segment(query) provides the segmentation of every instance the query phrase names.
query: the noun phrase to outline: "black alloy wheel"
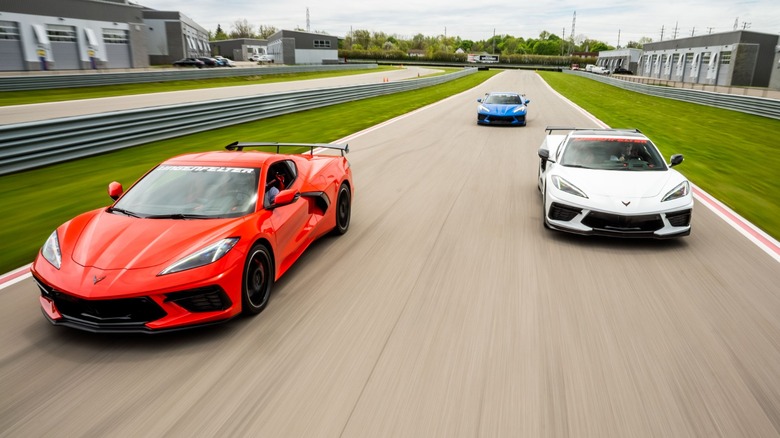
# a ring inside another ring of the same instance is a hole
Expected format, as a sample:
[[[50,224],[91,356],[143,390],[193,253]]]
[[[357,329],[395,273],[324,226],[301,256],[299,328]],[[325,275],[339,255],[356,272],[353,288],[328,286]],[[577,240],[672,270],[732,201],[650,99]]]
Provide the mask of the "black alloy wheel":
[[[350,224],[351,214],[351,193],[347,183],[342,183],[339,189],[339,191],[336,208],[336,227],[334,230],[336,234],[341,235],[345,234],[348,230]]]
[[[259,313],[267,306],[274,281],[274,267],[270,251],[263,243],[256,243],[252,248],[249,253],[246,260],[242,285],[242,313],[249,315],[254,315]]]

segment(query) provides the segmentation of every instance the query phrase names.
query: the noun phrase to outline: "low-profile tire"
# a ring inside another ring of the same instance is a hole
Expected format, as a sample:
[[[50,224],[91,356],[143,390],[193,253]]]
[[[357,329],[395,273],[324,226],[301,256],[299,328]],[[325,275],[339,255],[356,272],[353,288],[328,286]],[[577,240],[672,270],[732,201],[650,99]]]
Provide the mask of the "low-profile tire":
[[[246,259],[243,275],[242,286],[242,313],[249,315],[255,315],[263,311],[268,303],[274,282],[274,266],[271,252],[266,245],[260,243],[256,243],[249,252]]]
[[[546,202],[546,194],[543,190],[542,203],[542,217],[543,225],[545,229],[550,230],[552,229],[549,225],[547,221]]]
[[[336,217],[336,226],[333,231],[335,235],[343,235],[348,231],[351,217],[351,193],[347,183],[342,183],[339,189],[337,200],[335,213]]]

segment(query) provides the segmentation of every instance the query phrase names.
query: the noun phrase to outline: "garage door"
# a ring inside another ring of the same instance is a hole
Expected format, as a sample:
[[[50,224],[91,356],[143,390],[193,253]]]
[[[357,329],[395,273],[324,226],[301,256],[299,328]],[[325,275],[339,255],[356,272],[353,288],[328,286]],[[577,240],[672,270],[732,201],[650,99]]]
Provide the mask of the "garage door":
[[[51,43],[51,57],[53,60],[53,70],[81,69],[81,65],[79,57],[78,46],[76,35],[76,28],[73,26],[57,25],[47,25],[46,28],[48,38]]]
[[[106,51],[106,55],[108,68],[131,68],[132,66],[128,34],[128,30],[116,29],[103,29],[103,40]]]
[[[18,27],[18,23],[7,21],[0,21],[0,70],[9,71],[24,70],[23,54]]]

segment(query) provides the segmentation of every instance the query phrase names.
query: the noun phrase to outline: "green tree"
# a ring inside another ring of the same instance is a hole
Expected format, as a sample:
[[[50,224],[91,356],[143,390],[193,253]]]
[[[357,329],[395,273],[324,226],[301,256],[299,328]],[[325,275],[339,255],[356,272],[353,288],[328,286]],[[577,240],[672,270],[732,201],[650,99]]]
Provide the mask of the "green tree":
[[[364,48],[370,47],[371,41],[371,33],[367,30],[359,29],[352,32],[352,44],[358,44]]]
[[[422,50],[426,48],[425,45],[425,37],[423,34],[417,33],[419,34],[414,35],[412,39],[410,48],[413,49],[418,50]]]
[[[242,19],[240,20],[236,20],[233,24],[233,29],[230,34],[230,38],[234,39],[241,38],[255,38],[254,28],[248,21],[247,19]]]
[[[213,36],[211,34],[210,36],[210,40],[218,41],[222,40],[226,40],[229,39],[228,35],[224,32],[219,24],[218,24],[217,28]]]
[[[270,25],[266,25],[260,24],[262,25],[259,25],[257,34],[258,38],[262,39],[266,39],[278,31],[279,30],[275,27]]]
[[[559,41],[542,40],[540,39],[534,43],[532,50],[532,54],[543,55],[550,55],[548,56],[557,55],[560,53],[560,45]]]
[[[474,41],[468,40],[461,40],[459,46],[458,44],[458,48],[460,48],[466,52],[471,52],[474,45]]]

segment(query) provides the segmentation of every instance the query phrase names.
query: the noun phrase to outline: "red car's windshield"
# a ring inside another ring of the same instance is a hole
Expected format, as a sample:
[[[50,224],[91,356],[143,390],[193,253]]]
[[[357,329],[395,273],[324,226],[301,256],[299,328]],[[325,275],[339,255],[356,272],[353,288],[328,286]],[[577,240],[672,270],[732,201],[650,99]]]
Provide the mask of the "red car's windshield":
[[[255,211],[258,195],[258,185],[260,169],[232,167],[161,165],[153,170],[137,183],[115,204],[112,210],[129,215],[150,218],[215,218],[238,217]]]

